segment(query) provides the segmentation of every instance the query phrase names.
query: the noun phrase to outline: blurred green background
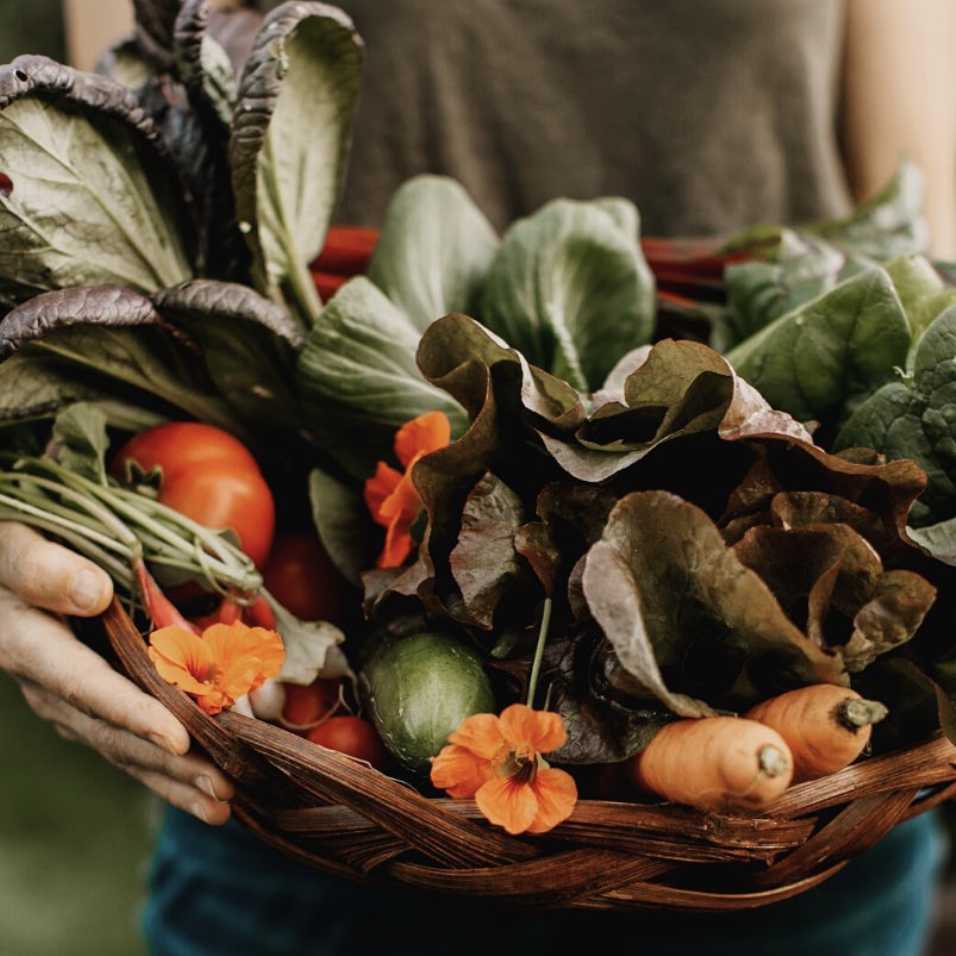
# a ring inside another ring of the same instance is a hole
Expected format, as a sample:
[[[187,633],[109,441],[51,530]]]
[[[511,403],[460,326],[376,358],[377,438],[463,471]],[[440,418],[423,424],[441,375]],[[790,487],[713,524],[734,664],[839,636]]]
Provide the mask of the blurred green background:
[[[64,741],[28,708],[16,684],[0,672],[0,899],[0,956],[141,956],[145,951],[138,925],[156,805],[141,786],[82,746]],[[42,53],[60,60],[65,59],[63,22],[59,0],[4,0],[0,5],[0,64],[21,53]]]
[[[145,951],[138,925],[156,805],[143,788],[87,748],[63,740],[27,707],[15,682],[0,673],[0,756],[4,768],[0,784],[0,956],[139,956]]]
[[[5,0],[0,6],[0,63],[7,63],[16,55],[24,53],[42,53],[59,60],[64,59],[65,42],[60,0],[32,0],[28,2]]]

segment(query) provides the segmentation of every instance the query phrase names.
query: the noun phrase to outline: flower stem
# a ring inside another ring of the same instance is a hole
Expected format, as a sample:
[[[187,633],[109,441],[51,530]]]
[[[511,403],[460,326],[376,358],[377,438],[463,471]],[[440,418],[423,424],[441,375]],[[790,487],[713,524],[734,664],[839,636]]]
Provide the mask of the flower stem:
[[[534,698],[545,646],[549,628],[552,608],[552,599],[549,597],[544,600],[538,638],[529,681],[527,700],[527,706],[533,707]]]

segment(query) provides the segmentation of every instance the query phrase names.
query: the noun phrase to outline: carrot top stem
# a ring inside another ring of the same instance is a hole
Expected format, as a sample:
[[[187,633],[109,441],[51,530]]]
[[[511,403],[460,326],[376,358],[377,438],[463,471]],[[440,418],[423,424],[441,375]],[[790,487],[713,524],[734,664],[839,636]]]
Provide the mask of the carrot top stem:
[[[877,723],[885,718],[888,713],[888,708],[880,702],[862,699],[846,698],[837,705],[834,711],[834,717],[840,725],[853,732]]]
[[[758,752],[758,765],[763,773],[772,778],[791,772],[791,762],[779,748],[771,745],[763,745]]]

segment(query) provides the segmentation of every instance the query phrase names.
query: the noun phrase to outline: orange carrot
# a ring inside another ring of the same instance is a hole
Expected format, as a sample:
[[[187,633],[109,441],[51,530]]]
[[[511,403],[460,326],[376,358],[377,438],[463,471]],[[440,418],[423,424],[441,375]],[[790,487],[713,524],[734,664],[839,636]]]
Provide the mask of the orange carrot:
[[[758,722],[738,717],[719,716],[676,720],[661,727],[644,750],[626,761],[626,772],[631,782],[640,789],[675,802],[691,805],[701,809],[732,813],[760,809],[776,799],[789,785],[792,774],[792,759],[786,743],[774,730]]]
[[[794,782],[813,780],[841,770],[859,757],[871,739],[871,726],[887,716],[887,708],[879,702],[865,700],[852,689],[829,684],[816,684],[795,689],[761,702],[746,712],[745,717],[761,722],[777,731],[789,744],[794,760]]]

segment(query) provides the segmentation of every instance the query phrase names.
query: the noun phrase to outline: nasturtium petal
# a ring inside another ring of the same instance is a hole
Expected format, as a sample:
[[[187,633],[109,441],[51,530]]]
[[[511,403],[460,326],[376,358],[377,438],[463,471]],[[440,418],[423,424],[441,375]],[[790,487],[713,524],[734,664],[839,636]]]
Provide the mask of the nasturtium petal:
[[[490,778],[492,767],[490,761],[479,756],[471,749],[464,746],[450,745],[443,748],[433,759],[430,770],[430,779],[433,786],[445,790],[452,798],[472,798],[480,787]]]
[[[477,791],[474,798],[483,815],[493,824],[501,826],[510,834],[516,835],[527,831],[534,821],[538,812],[538,800],[531,787],[526,783],[518,781],[509,776],[495,776],[488,780]]]
[[[531,786],[538,802],[537,812],[534,819],[527,829],[528,833],[542,833],[552,829],[571,815],[577,802],[578,792],[574,779],[568,772],[555,768],[538,769]]]
[[[540,753],[546,754],[562,745],[567,737],[560,715],[547,711],[538,711],[521,704],[516,704],[505,708],[500,715],[501,731],[505,739],[514,750],[529,747]]]

